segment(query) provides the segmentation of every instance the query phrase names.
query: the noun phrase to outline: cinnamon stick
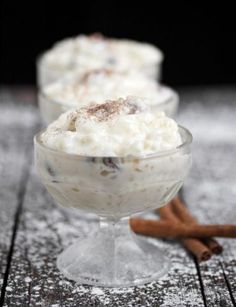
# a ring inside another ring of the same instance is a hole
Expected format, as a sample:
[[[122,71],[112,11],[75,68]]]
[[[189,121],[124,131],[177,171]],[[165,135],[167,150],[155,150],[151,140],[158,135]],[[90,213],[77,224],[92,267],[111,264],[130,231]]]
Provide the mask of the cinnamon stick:
[[[184,223],[188,225],[193,224],[198,224],[197,219],[193,217],[189,211],[186,206],[181,199],[177,196],[171,202],[171,206],[174,212],[180,220]],[[223,251],[223,247],[215,240],[212,238],[208,238],[203,241],[214,254],[219,254]]]
[[[205,261],[210,259],[212,255],[212,253],[210,249],[198,239],[191,238],[187,238],[185,239],[181,239],[180,241],[185,247],[185,248],[195,256],[199,262]],[[167,205],[159,209],[159,212],[161,219],[165,219],[170,221],[177,222],[181,223],[181,222],[178,217],[174,214],[170,204],[167,204]]]
[[[178,217],[181,221],[187,224],[197,224],[197,219],[192,216],[187,208],[183,203],[179,197],[176,197],[172,199],[171,203],[173,210]]]
[[[188,225],[181,223],[169,221],[161,221],[147,220],[136,218],[131,218],[130,223],[132,228],[136,233],[156,237],[181,238],[202,238],[217,237],[232,238],[236,238],[236,225],[221,225],[217,224],[213,225],[197,225],[199,224],[192,225]]]
[[[217,254],[217,255],[222,253],[223,249],[222,245],[216,240],[212,238],[205,238],[207,239],[203,239],[204,245],[205,243],[207,247],[215,254]]]

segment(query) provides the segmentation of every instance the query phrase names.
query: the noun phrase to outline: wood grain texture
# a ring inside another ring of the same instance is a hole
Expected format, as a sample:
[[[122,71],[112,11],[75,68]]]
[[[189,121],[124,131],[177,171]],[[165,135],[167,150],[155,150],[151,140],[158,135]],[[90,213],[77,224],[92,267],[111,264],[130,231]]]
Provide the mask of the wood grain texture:
[[[55,262],[57,254],[80,236],[85,236],[88,231],[96,231],[97,221],[93,215],[86,218],[77,211],[65,210],[57,206],[45,190],[34,172],[33,167],[29,165],[30,169],[30,175],[23,200],[11,262],[5,296],[5,306],[133,306],[233,306],[235,291],[235,263],[236,245],[235,240],[220,240],[224,247],[224,253],[220,256],[215,256],[208,262],[199,266],[185,251],[179,244],[171,241],[162,241],[158,243],[171,259],[172,265],[168,275],[158,281],[145,286],[126,289],[107,289],[78,285],[62,277],[56,268]],[[195,90],[181,91],[183,102],[179,118],[179,122],[187,126],[194,133],[194,161],[193,168],[184,188],[184,195],[191,210],[201,222],[210,222],[215,223],[226,222],[235,223],[235,218],[236,175],[232,170],[236,150],[233,138],[235,129],[234,116],[236,103],[236,91],[229,89],[216,90],[212,89]],[[9,221],[13,226],[12,215],[7,215],[0,227],[6,230],[2,236],[3,240],[11,240],[11,231],[7,231],[7,225]],[[38,119],[34,108],[30,116],[32,124]],[[19,145],[17,142],[9,150],[13,155]],[[13,180],[13,173],[9,174],[9,180]],[[6,262],[5,254],[1,259]],[[22,114],[22,109],[16,109]],[[9,195],[12,190],[9,185]],[[22,124],[19,118],[19,125],[24,125]],[[0,115],[2,106],[0,104]],[[7,252],[9,244],[5,249]],[[10,202],[15,203],[11,198]]]
[[[235,223],[236,219],[235,208],[235,202],[232,198],[235,193],[235,189],[236,177],[231,179],[232,171],[226,167],[233,164],[230,158],[234,151],[236,155],[236,146],[228,145],[224,144],[224,149],[228,154],[223,154],[225,158],[220,160],[217,155],[208,160],[206,156],[205,152],[219,152],[223,149],[218,145],[211,144],[211,148],[203,145],[196,150],[197,156],[194,166],[197,170],[198,176],[198,181],[194,180],[196,188],[192,191],[193,183],[192,178],[187,182],[184,195],[189,206],[201,222],[206,223]],[[233,306],[232,301],[235,301],[236,289],[236,282],[235,278],[236,274],[235,268],[236,262],[235,258],[236,252],[236,240],[230,239],[222,239],[219,241],[223,244],[224,251],[222,255],[213,257],[209,262],[200,265],[200,270],[204,285],[206,298],[208,306]],[[218,179],[216,177],[216,172],[222,167],[223,172]],[[230,191],[225,191],[230,187]],[[208,161],[203,162],[204,158]],[[204,170],[201,166],[205,165]],[[230,175],[226,174],[230,171]]]
[[[195,215],[201,223],[235,223],[236,219],[235,201],[236,199],[236,174],[235,170],[236,140],[235,136],[236,126],[235,118],[236,110],[236,93],[232,96],[227,92],[217,92],[211,91],[204,95],[202,101],[194,102],[189,101],[186,110],[186,114],[182,114],[181,118],[195,136],[193,146],[193,168],[188,180],[186,182],[183,194],[190,209]],[[236,295],[236,240],[232,239],[219,239],[224,248],[223,254],[219,256],[214,256],[209,262],[201,264],[199,268],[204,288],[204,292],[207,306],[234,306]],[[194,112],[194,117],[190,115]]]
[[[62,307],[65,301],[67,306],[158,306],[167,306],[173,300],[181,303],[184,299],[187,306],[203,306],[203,303],[200,290],[195,266],[192,260],[178,244],[173,245],[166,242],[160,242],[159,244],[169,255],[172,261],[172,267],[168,275],[158,282],[149,284],[143,287],[137,287],[129,289],[117,289],[115,290],[76,285],[75,283],[65,280],[59,273],[55,264],[56,257],[63,249],[74,241],[77,237],[85,235],[88,231],[95,232],[97,227],[97,220],[92,217],[86,220],[75,211],[66,210],[59,208],[45,191],[35,174],[32,172],[29,182],[25,199],[24,210],[21,216],[20,226],[18,231],[8,284],[10,288],[6,296],[6,304],[15,304],[19,302],[23,305],[25,304],[49,306],[56,304]],[[17,295],[11,291],[11,289],[17,290]]]
[[[37,121],[37,115],[33,106],[26,107],[22,100],[16,100],[17,96],[7,90],[2,89],[0,92],[0,172],[1,176],[0,183],[0,250],[0,284],[1,292],[4,292],[4,290],[8,268],[8,262],[12,246],[12,239],[14,235],[16,221],[18,213],[18,209],[21,204],[22,197],[24,192],[24,181],[26,180],[28,169],[26,162],[27,162],[27,150],[30,145],[32,135],[31,134],[34,127]],[[27,95],[31,95],[30,94],[27,90]]]

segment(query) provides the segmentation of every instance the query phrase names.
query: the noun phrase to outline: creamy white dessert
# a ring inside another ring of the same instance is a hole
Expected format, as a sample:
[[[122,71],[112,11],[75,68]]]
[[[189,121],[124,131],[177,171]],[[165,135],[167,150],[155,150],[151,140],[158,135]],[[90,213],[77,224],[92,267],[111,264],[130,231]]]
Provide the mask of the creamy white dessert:
[[[94,34],[90,35],[80,35],[76,37],[65,39],[57,43],[48,51],[42,56],[38,63],[38,82],[41,87],[52,82],[60,78],[69,72],[83,73],[92,69],[109,68],[121,72],[127,72],[132,70],[140,72],[151,78],[159,78],[163,56],[162,52],[156,47],[150,44],[138,42],[126,39],[122,39],[106,38],[100,34]]]
[[[39,103],[42,116],[48,124],[54,120],[67,109],[89,105],[91,102],[96,103],[100,103],[106,100],[116,100],[120,98],[125,98],[131,95],[146,98],[146,103],[153,108],[156,109],[165,111],[167,115],[172,116],[175,114],[178,104],[178,94],[170,88],[159,84],[154,80],[148,78],[139,73],[132,72],[126,73],[122,73],[100,68],[99,70],[93,70],[83,75],[73,74],[45,87],[39,97]]]
[[[181,143],[181,138],[178,130],[178,126],[175,121],[165,116],[164,112],[147,112],[145,100],[131,96],[125,99],[121,98],[115,101],[108,102],[101,104],[97,104],[69,111],[61,115],[58,120],[49,125],[48,129],[42,136],[42,140],[47,147],[68,153],[86,156],[92,155],[95,156],[116,156],[123,157],[131,155],[136,156],[144,155],[166,150],[170,150],[178,147]]]
[[[125,216],[148,209],[162,206],[174,196],[181,186],[191,164],[191,158],[189,146],[192,136],[183,128],[179,127],[175,121],[169,118],[162,112],[150,111],[143,99],[129,96],[126,100],[120,99],[116,101],[109,101],[103,104],[97,104],[69,111],[62,115],[35,139],[36,153],[36,165],[46,187],[58,202],[64,206],[69,206],[106,216],[113,216],[120,217]]]

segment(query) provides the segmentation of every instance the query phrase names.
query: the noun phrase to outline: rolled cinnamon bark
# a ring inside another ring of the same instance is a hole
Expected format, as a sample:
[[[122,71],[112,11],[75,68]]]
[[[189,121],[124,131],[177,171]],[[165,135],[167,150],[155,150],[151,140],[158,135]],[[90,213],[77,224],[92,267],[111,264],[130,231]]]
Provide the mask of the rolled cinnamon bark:
[[[185,248],[195,256],[198,262],[201,262],[209,260],[211,258],[212,254],[211,250],[206,246],[199,240],[195,239],[181,239],[182,244],[186,247]]]
[[[222,253],[223,249],[222,245],[216,240],[212,238],[207,238],[202,240],[206,245],[213,253],[218,255]]]
[[[186,206],[181,199],[177,196],[171,202],[171,207],[174,212],[180,220],[184,223],[188,225],[191,224],[196,224],[198,223],[197,219],[193,217],[189,211]],[[214,254],[219,254],[223,251],[223,247],[215,240],[212,238],[208,238],[203,241]]]
[[[197,219],[192,216],[187,208],[184,204],[179,197],[176,197],[172,199],[171,204],[172,207],[174,212],[183,223],[190,224],[197,224]]]
[[[169,221],[165,221],[161,220],[159,221],[139,219],[140,218],[133,218],[129,221],[132,228],[136,233],[156,237],[181,238],[202,238],[217,237],[232,238],[236,238],[236,225],[218,225],[220,224],[212,225],[188,225],[181,223]]]
[[[168,204],[156,210],[157,214],[159,214],[161,219],[169,221],[178,222],[180,222],[180,219],[176,216],[171,207],[171,203],[168,203]]]
[[[195,256],[199,262],[205,261],[210,259],[212,255],[212,253],[210,249],[198,239],[191,238],[187,238],[185,239],[181,239],[180,241],[184,246],[187,250]],[[175,214],[174,214],[170,204],[167,204],[167,205],[159,209],[159,214],[162,220],[163,219],[169,221],[177,222],[181,223],[181,222]]]

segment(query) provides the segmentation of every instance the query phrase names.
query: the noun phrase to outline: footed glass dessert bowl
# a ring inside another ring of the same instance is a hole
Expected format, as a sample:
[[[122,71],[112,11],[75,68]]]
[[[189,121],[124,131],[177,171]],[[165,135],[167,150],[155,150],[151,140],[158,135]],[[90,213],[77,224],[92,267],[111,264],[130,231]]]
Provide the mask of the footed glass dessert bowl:
[[[161,250],[148,239],[136,236],[129,227],[129,215],[163,206],[174,197],[182,185],[191,165],[191,144],[192,138],[190,132],[183,127],[179,126],[179,133],[181,137],[181,143],[177,148],[146,155],[119,157],[96,157],[73,154],[50,148],[42,142],[42,131],[34,137],[35,153],[35,162],[36,168],[45,186],[49,192],[59,204],[65,207],[72,207],[97,214],[100,218],[100,229],[94,234],[90,234],[85,238],[79,240],[63,252],[57,259],[57,267],[66,277],[79,283],[109,287],[122,287],[140,285],[157,279],[168,271],[168,262]]]

